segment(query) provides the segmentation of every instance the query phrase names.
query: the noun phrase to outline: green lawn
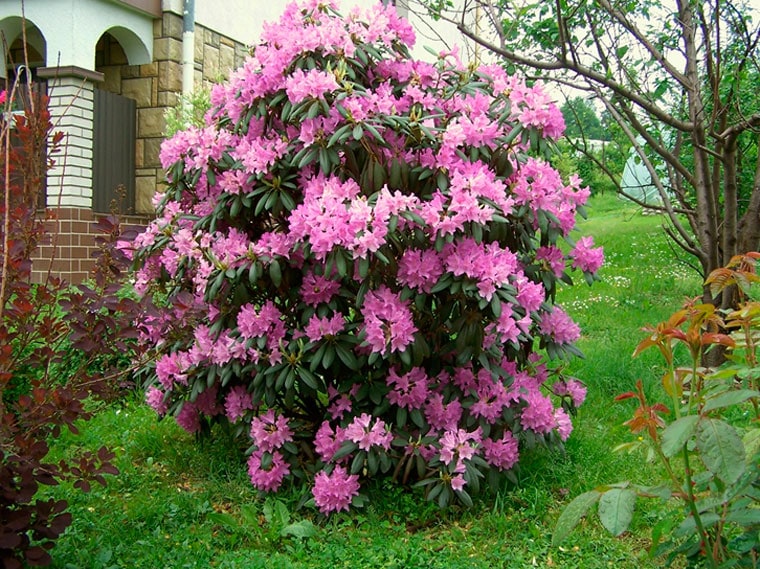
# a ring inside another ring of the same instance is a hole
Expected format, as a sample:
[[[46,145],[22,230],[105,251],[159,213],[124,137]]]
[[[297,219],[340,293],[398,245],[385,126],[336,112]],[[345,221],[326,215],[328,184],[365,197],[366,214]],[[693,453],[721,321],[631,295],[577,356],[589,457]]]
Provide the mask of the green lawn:
[[[81,447],[111,446],[121,473],[85,496],[63,485],[50,491],[70,500],[74,522],[53,551],[54,567],[71,569],[140,568],[425,568],[644,568],[661,566],[647,556],[650,529],[657,518],[656,510],[637,511],[632,532],[613,539],[595,521],[583,523],[561,548],[550,547],[552,529],[561,510],[573,497],[601,483],[632,479],[644,482],[654,474],[639,455],[612,454],[611,449],[631,437],[622,425],[632,407],[612,402],[616,394],[629,390],[640,377],[651,391],[658,390],[658,360],[653,352],[632,360],[631,355],[642,334],[640,328],[666,318],[688,296],[698,295],[700,282],[695,273],[677,261],[660,228],[661,219],[646,215],[608,195],[592,199],[588,219],[580,227],[605,248],[607,262],[593,288],[582,283],[559,291],[559,300],[584,329],[580,347],[587,357],[572,364],[572,373],[588,384],[589,398],[579,413],[565,453],[523,455],[520,486],[479,498],[473,508],[440,510],[415,495],[382,482],[368,489],[369,507],[326,519],[309,509],[295,510],[302,491],[293,487],[276,500],[258,495],[248,480],[243,455],[223,432],[215,432],[212,440],[198,443],[170,421],[160,421],[138,399],[101,410],[78,437],[66,436],[53,450],[62,455]],[[315,535],[304,538],[280,535],[285,526],[306,520],[315,524]]]

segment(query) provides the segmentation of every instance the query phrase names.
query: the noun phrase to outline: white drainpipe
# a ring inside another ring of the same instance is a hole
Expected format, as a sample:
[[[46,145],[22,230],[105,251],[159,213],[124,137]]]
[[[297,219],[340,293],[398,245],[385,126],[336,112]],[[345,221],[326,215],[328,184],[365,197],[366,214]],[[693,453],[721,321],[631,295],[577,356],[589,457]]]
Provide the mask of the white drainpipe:
[[[195,0],[184,0],[183,17],[182,58],[182,94],[187,99],[194,89],[194,53],[195,31]]]

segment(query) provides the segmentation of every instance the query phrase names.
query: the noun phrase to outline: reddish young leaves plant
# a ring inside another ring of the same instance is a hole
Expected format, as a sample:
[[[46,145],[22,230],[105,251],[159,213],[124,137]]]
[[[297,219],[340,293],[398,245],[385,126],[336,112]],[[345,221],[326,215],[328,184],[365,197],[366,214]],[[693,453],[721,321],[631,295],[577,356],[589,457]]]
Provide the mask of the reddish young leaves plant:
[[[52,464],[48,458],[49,442],[67,429],[76,434],[81,421],[92,416],[84,402],[91,397],[110,398],[119,393],[120,365],[133,350],[132,340],[136,334],[132,323],[140,305],[123,295],[117,282],[119,253],[108,246],[119,234],[119,224],[113,220],[101,224],[108,237],[100,242],[103,253],[94,286],[69,287],[60,280],[49,276],[43,283],[32,283],[32,255],[45,238],[44,226],[37,213],[46,174],[62,140],[60,134],[53,134],[47,97],[30,89],[31,96],[25,99],[24,112],[0,123],[0,240],[0,566],[10,569],[50,564],[53,543],[72,522],[65,500],[41,499],[39,487],[72,480],[73,486],[87,493],[93,483],[105,484],[105,474],[117,474],[112,454],[106,447]]]
[[[634,355],[653,347],[658,348],[665,361],[666,369],[662,379],[664,390],[671,400],[673,419],[660,416],[669,410],[663,403],[650,403],[645,396],[642,381],[637,382],[636,391],[617,396],[618,401],[636,399],[638,403],[632,418],[624,423],[635,434],[644,432],[649,436],[617,447],[629,449],[645,447],[650,458],[659,460],[668,476],[661,484],[633,485],[631,489],[621,490],[619,485],[605,486],[583,494],[570,503],[557,522],[552,543],[559,544],[593,505],[599,503],[598,513],[602,524],[616,535],[626,531],[631,521],[636,497],[657,497],[676,501],[676,505],[653,529],[652,553],[687,557],[694,566],[719,567],[757,567],[760,560],[760,524],[758,490],[760,486],[760,376],[757,369],[757,343],[760,327],[760,302],[752,300],[752,283],[758,282],[754,264],[760,254],[754,252],[735,257],[728,266],[711,274],[705,283],[716,295],[736,286],[741,301],[737,310],[721,312],[711,304],[688,303],[665,322],[646,330],[650,335],[639,344]],[[700,366],[705,350],[727,348],[725,363],[715,370]],[[677,366],[679,345],[686,350],[689,366]],[[624,518],[624,524],[611,523]]]

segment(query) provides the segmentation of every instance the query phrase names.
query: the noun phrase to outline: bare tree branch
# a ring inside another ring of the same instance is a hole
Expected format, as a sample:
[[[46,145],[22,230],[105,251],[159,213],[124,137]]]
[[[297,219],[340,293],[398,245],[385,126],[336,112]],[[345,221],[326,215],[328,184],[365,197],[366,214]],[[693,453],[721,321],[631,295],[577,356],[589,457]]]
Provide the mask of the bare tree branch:
[[[564,59],[552,61],[542,61],[523,56],[513,51],[497,46],[474,33],[463,23],[457,22],[458,29],[464,36],[481,45],[487,49],[518,64],[549,71],[557,71],[566,70],[574,72],[585,79],[608,88],[617,94],[631,101],[658,120],[679,130],[690,131],[693,127],[693,123],[681,120],[664,111],[650,101],[622,85],[584,65]]]

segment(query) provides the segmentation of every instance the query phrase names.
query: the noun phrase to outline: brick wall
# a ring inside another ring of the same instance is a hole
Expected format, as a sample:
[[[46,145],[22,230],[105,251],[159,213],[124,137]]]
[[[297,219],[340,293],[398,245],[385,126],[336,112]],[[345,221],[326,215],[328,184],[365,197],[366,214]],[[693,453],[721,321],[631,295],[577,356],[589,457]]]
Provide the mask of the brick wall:
[[[92,254],[95,250],[95,236],[91,226],[94,220],[93,213],[89,208],[61,208],[49,207],[46,211],[45,230],[46,234],[34,258],[33,282],[44,282],[49,270],[53,276],[63,276],[68,282],[79,283],[87,278],[94,264]]]
[[[92,156],[91,140],[92,130],[92,87],[102,89],[136,100],[137,110],[137,136],[135,152],[136,181],[134,215],[125,219],[126,223],[146,225],[154,211],[152,203],[155,192],[162,187],[165,177],[159,161],[160,145],[164,138],[166,110],[178,104],[182,86],[182,18],[177,14],[166,12],[154,22],[154,62],[143,65],[129,65],[123,50],[116,40],[106,33],[96,47],[96,72],[102,74],[102,80],[84,84],[80,79],[60,87],[77,90],[74,104],[70,108],[71,114],[64,118],[71,132],[66,158],[68,165],[66,181],[49,177],[49,187],[59,186],[66,198],[63,202],[51,203],[45,212],[47,237],[34,259],[33,281],[39,282],[45,279],[49,270],[52,275],[64,277],[68,282],[77,283],[87,279],[94,265],[95,239],[97,235],[94,226],[99,215],[91,210],[91,174],[82,160],[91,164]],[[232,70],[242,65],[247,53],[247,47],[202,26],[196,26],[194,50],[196,86],[210,87],[214,83],[224,80]]]

